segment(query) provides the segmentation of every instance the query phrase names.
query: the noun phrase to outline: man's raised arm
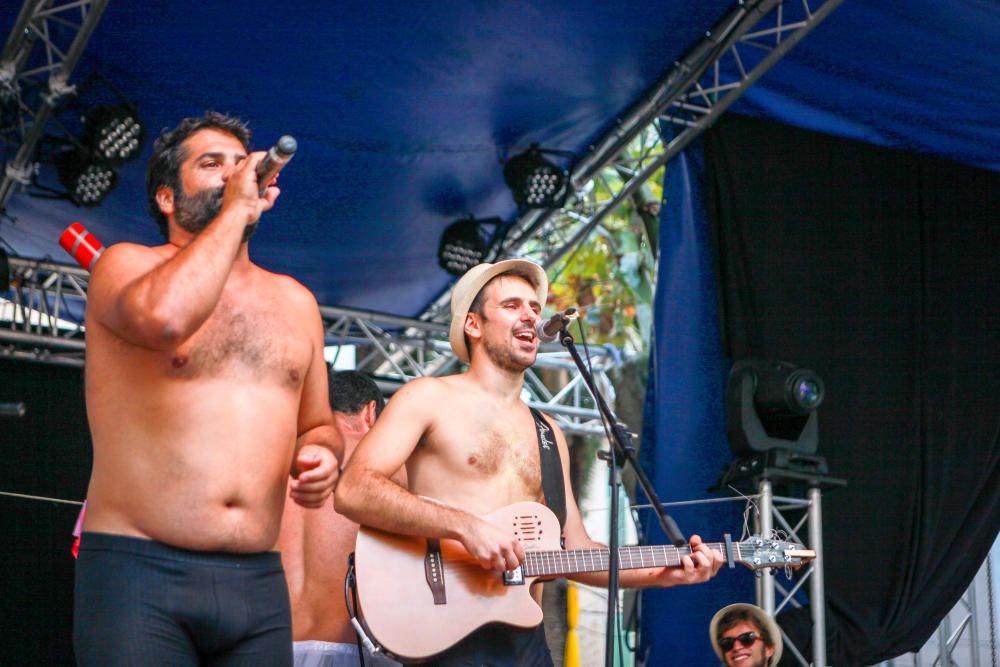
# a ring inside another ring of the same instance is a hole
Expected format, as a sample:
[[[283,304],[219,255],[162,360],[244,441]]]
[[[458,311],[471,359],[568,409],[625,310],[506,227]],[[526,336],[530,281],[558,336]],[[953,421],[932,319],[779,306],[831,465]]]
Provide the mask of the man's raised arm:
[[[269,188],[266,197],[259,197],[254,167],[264,153],[255,153],[235,166],[226,183],[221,211],[212,223],[178,250],[172,253],[130,244],[118,244],[109,248],[95,266],[88,293],[97,321],[128,342],[151,349],[169,349],[190,337],[210,316],[217,304],[243,240],[244,229],[272,206],[278,194],[277,188]],[[175,213],[176,194],[164,185],[156,194],[157,202],[164,214],[171,218]]]

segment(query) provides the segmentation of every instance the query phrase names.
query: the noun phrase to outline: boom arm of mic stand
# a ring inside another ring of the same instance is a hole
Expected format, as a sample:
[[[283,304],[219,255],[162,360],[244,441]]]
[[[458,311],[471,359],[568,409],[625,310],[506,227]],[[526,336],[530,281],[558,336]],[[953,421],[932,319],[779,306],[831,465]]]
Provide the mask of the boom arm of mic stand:
[[[620,445],[625,459],[630,463],[640,485],[649,500],[660,523],[661,528],[674,547],[681,547],[686,545],[687,541],[675,521],[665,510],[652,484],[634,457],[635,451],[631,443],[631,435],[627,430],[624,425],[618,422],[613,422],[612,431],[621,430],[615,439],[627,445]]]
[[[661,502],[651,482],[634,457],[635,450],[631,443],[631,435],[624,425],[620,423],[607,405],[602,395],[598,390],[588,369],[576,349],[572,335],[568,332],[565,323],[560,333],[560,342],[569,352],[597,403],[598,411],[610,426],[612,446],[616,446],[617,455],[629,462],[643,491],[652,505],[664,533],[675,547],[685,546],[687,541],[673,518],[664,510]]]
[[[569,352],[596,402],[600,415],[610,427],[610,450],[604,458],[609,462],[610,500],[608,585],[608,607],[606,623],[605,665],[613,665],[616,633],[617,606],[619,586],[618,547],[618,487],[620,480],[621,461],[626,460],[630,462],[645,493],[652,503],[664,532],[675,546],[683,546],[686,541],[673,519],[666,514],[648,478],[636,463],[630,435],[625,426],[618,421],[594,383],[592,375],[576,349],[572,335],[567,330],[568,322],[562,321],[559,339],[561,343]]]

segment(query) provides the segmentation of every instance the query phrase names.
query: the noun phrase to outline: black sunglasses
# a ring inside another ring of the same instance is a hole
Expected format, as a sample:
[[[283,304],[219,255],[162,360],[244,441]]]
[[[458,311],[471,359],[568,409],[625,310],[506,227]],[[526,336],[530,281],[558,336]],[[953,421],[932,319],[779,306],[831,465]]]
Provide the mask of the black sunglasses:
[[[738,640],[744,647],[751,647],[760,636],[757,632],[749,632],[743,633],[735,637],[723,637],[719,639],[719,644],[724,653],[730,651]]]

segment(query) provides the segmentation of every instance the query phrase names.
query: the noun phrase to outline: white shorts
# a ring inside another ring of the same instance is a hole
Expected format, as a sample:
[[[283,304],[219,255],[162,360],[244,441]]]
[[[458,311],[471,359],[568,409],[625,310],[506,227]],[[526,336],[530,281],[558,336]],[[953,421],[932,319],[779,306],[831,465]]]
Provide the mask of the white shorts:
[[[333,643],[313,640],[293,642],[294,667],[359,667],[358,649],[356,644]],[[400,667],[398,663],[379,654],[373,655],[366,651],[365,658],[365,666],[376,667]]]

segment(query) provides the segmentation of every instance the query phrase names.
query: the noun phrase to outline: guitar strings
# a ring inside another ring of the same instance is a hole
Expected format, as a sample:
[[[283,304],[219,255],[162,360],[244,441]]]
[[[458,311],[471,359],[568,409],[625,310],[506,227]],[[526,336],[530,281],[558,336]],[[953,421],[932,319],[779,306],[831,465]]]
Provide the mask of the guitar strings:
[[[756,496],[752,497],[745,495],[738,489],[730,484],[726,486],[745,500],[745,505],[743,513],[743,526],[740,541],[745,541],[751,534],[750,526],[749,528],[751,512],[753,512],[755,516],[760,517],[760,511],[754,499]]]

